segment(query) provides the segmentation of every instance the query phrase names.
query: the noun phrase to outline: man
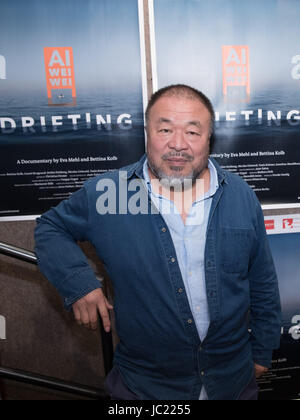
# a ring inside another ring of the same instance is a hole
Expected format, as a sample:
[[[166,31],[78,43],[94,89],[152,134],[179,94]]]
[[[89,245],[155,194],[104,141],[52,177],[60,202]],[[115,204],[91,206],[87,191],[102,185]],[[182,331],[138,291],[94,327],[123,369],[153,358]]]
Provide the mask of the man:
[[[56,287],[64,298],[66,307],[73,310],[78,323],[95,329],[99,310],[106,331],[110,330],[109,311],[112,307],[102,293],[101,287],[76,242],[88,240],[93,244],[113,283],[115,300],[116,327],[120,341],[114,357],[114,367],[107,379],[107,388],[114,399],[163,399],[167,400],[218,399],[257,399],[256,379],[270,367],[273,349],[278,348],[280,335],[280,303],[276,273],[268,245],[261,207],[254,193],[241,178],[223,170],[209,157],[214,118],[212,103],[200,92],[183,84],[160,89],[150,100],[146,114],[147,126],[147,154],[137,163],[88,181],[81,190],[39,219],[36,231],[36,252],[41,270]]]

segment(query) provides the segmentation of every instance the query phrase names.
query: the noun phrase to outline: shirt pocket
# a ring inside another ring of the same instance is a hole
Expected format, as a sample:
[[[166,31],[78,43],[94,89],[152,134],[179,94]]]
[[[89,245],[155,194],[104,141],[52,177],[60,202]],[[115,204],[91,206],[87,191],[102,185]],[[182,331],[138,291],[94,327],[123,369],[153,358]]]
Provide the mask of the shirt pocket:
[[[222,228],[222,244],[221,248],[222,262],[222,267],[225,272],[232,273],[240,273],[247,272],[248,270],[253,240],[253,231],[250,229],[228,228]]]

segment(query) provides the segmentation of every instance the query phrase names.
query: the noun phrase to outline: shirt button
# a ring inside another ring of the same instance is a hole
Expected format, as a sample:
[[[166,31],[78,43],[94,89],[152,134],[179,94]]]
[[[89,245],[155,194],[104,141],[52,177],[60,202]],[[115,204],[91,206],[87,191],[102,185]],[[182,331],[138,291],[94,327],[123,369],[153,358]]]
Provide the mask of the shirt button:
[[[192,319],[188,319],[187,323],[188,321],[188,324],[192,324],[193,322],[193,320]]]
[[[204,376],[205,374],[205,372],[203,370],[201,373],[201,376]]]
[[[171,259],[172,264],[173,263],[177,262],[176,261],[176,260],[173,256]]]
[[[161,229],[161,230],[164,234],[167,230],[165,227]]]
[[[178,291],[179,293],[183,293],[183,289],[181,288],[179,288]]]

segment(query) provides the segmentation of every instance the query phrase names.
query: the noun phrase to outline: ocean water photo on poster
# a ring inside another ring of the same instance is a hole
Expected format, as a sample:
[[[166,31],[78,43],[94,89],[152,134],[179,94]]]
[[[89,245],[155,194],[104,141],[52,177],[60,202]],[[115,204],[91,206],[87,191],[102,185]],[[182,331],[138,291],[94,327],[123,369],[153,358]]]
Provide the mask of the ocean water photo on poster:
[[[257,194],[261,202],[266,205],[295,204],[300,202],[298,183],[300,172],[300,47],[298,40],[300,36],[300,3],[293,0],[214,0],[210,2],[204,2],[200,0],[153,0],[154,8],[157,73],[156,76],[158,88],[169,84],[180,83],[188,84],[202,91],[212,100],[216,113],[216,119],[213,154],[222,167],[233,171],[244,177]]]
[[[138,137],[144,138],[144,127],[142,93],[141,91],[127,93],[123,95],[111,92],[107,94],[100,90],[92,92],[79,90],[78,93],[76,106],[45,105],[45,97],[39,94],[23,97],[19,95],[17,99],[12,99],[3,94],[0,100],[0,144],[25,143],[45,143],[70,142],[79,143],[83,141],[95,142],[118,138],[122,140]],[[61,100],[60,96],[66,97],[66,93],[55,93],[57,100]],[[8,113],[4,114],[2,109],[9,109]]]
[[[0,74],[0,144],[24,143],[75,142],[85,141],[94,142],[120,138],[127,142],[134,137],[144,141],[142,83],[137,0],[88,0],[84,2],[77,0],[51,1],[53,2],[29,0],[25,3],[20,0],[2,0],[0,7]],[[62,70],[47,68],[44,52],[45,48],[58,48],[52,56],[52,63],[61,63]],[[74,60],[71,68],[67,66],[69,59],[63,48],[72,48]],[[51,76],[52,90],[48,95],[46,77]],[[75,82],[71,81],[67,72],[72,72]]]
[[[183,0],[176,2],[169,0],[154,0],[158,88],[173,83],[186,83],[203,91],[213,102],[217,116],[217,131],[224,141],[232,136],[232,130],[237,134],[249,133],[258,134],[264,139],[280,131],[280,125],[291,127],[290,131],[299,132],[300,118],[300,47],[298,42],[300,35],[300,3],[292,0],[246,0],[242,2],[235,0],[215,0],[208,2],[197,0]],[[227,45],[234,47],[226,58],[229,71],[240,71],[243,76],[245,64],[243,55],[238,53],[237,46],[243,46],[249,50],[249,75],[250,93],[247,95],[246,86],[228,86],[226,95],[224,94],[223,77],[223,61],[222,48]]]
[[[264,97],[263,110],[277,111],[279,93],[289,90],[291,103],[285,101],[286,107],[283,111],[299,108],[300,86],[300,49],[299,45],[300,29],[299,23],[300,3],[293,0],[221,0],[213,0],[207,3],[200,0],[153,0],[154,5],[157,75],[158,88],[173,83],[187,83],[203,91],[211,100],[222,118],[226,111],[238,111],[247,108],[255,111],[261,107],[255,108],[253,104]],[[223,64],[228,67],[227,72],[233,71],[232,67],[239,64],[242,77],[246,64],[249,68],[250,92],[248,98],[245,88],[228,87],[226,96],[223,89]],[[225,58],[224,64],[222,50],[224,46],[232,46]],[[249,60],[245,60],[245,48],[249,53]],[[241,51],[237,51],[240,45]],[[271,93],[268,97],[267,92]]]

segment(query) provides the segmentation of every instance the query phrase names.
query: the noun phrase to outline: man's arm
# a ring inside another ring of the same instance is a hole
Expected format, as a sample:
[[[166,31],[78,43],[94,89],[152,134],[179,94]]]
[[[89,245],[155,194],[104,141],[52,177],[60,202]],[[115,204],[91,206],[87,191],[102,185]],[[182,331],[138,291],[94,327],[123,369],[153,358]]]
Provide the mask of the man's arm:
[[[39,268],[45,276],[57,289],[64,300],[65,308],[69,310],[73,308],[75,318],[79,324],[83,324],[88,327],[96,328],[97,310],[101,314],[105,329],[109,331],[110,325],[108,309],[112,309],[104,295],[101,289],[102,285],[91,268],[86,257],[78,245],[77,241],[88,241],[90,228],[89,223],[89,205],[86,190],[82,188],[68,199],[59,204],[56,208],[53,208],[37,220],[37,226],[35,232],[35,252],[37,256]]]
[[[277,349],[280,345],[281,327],[281,308],[277,276],[267,237],[264,221],[264,216],[260,204],[256,198],[256,218],[257,222],[256,231],[256,242],[252,254],[249,270],[250,298],[251,300],[251,317],[250,322],[252,349],[257,376],[264,372],[264,369],[271,367],[271,363],[273,350]]]

